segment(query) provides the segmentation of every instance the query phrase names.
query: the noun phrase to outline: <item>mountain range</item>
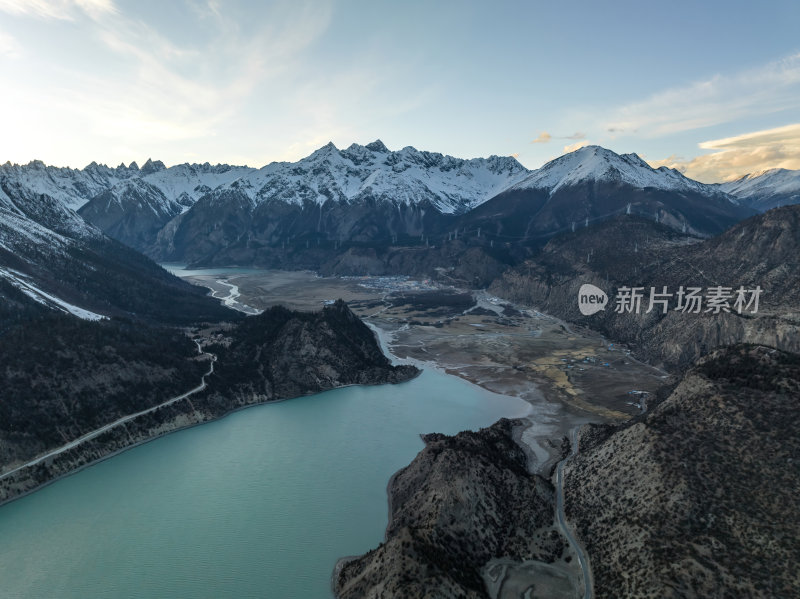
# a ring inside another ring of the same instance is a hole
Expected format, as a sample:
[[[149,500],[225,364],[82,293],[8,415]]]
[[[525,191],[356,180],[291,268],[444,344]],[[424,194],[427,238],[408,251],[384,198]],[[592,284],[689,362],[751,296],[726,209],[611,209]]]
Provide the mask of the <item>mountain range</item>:
[[[23,166],[6,163],[0,169],[0,279],[36,302],[89,319],[124,315],[166,322],[182,317],[191,321],[224,318],[200,291],[173,278],[142,256],[201,265],[251,265],[287,268],[310,268],[330,274],[427,274],[444,268],[470,284],[487,285],[508,269],[535,255],[556,234],[581,230],[623,214],[635,215],[691,237],[714,236],[762,208],[797,199],[798,172],[776,169],[721,185],[704,185],[666,167],[654,169],[634,153],[621,155],[597,146],[586,146],[554,160],[531,172],[510,156],[464,160],[408,147],[392,152],[379,140],[364,146],[354,144],[340,151],[331,142],[298,162],[273,163],[259,169],[231,165],[182,164],[167,168],[160,160],[112,168],[94,163],[81,170],[46,166],[38,160]],[[166,314],[180,304],[181,314]]]
[[[81,170],[50,167],[36,161],[24,166],[7,164],[0,166],[0,184],[29,194],[49,196],[114,238],[160,261],[175,261],[203,265],[248,264],[289,268],[322,268],[327,260],[352,248],[369,247],[382,254],[392,247],[431,247],[459,239],[471,245],[539,246],[558,231],[571,230],[621,213],[640,214],[686,233],[705,237],[719,233],[741,219],[778,204],[797,202],[798,172],[770,171],[721,185],[706,185],[665,167],[653,169],[636,154],[618,154],[597,146],[586,146],[530,171],[513,158],[496,156],[466,160],[408,147],[392,152],[379,140],[365,145],[354,144],[340,151],[331,142],[298,162],[275,162],[258,169],[243,166],[184,164],[166,168],[162,162],[149,160],[140,168],[134,163],[113,168],[93,163]]]

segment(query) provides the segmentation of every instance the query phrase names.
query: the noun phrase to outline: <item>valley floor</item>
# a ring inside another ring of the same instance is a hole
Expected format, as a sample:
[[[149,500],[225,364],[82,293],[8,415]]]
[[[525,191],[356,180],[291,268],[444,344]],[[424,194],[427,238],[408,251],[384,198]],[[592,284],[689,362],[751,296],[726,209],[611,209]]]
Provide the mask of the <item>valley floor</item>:
[[[381,333],[387,349],[398,358],[423,367],[436,368],[465,379],[497,394],[521,397],[534,407],[529,426],[521,435],[538,472],[548,472],[560,454],[560,440],[577,425],[587,422],[621,422],[645,410],[646,399],[669,379],[667,373],[636,361],[625,347],[608,342],[595,332],[576,329],[554,318],[524,306],[515,305],[482,291],[467,291],[402,277],[320,277],[311,272],[266,270],[257,272],[187,276],[191,282],[211,288],[216,296],[222,298],[235,286],[238,304],[262,310],[277,304],[300,310],[317,310],[334,299],[343,298],[352,310]]]

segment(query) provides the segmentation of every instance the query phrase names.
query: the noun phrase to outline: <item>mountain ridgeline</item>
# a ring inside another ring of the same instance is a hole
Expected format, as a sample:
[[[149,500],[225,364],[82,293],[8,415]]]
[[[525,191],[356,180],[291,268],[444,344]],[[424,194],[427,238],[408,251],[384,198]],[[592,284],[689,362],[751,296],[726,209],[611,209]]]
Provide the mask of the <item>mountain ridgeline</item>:
[[[548,163],[466,216],[464,226],[470,230],[480,228],[483,233],[500,241],[520,239],[544,242],[555,233],[571,230],[621,214],[639,215],[689,234],[707,236],[719,233],[754,212],[713,186],[703,184],[687,178],[678,172],[664,167],[653,169],[636,154],[618,155],[611,151],[597,146],[587,146]]]
[[[756,173],[749,174],[718,186],[723,191],[733,195],[760,212],[765,211],[772,208],[800,203],[800,171],[775,168]]]
[[[654,169],[635,154],[618,155],[598,146],[588,146],[554,160],[531,172],[513,158],[496,156],[466,160],[407,147],[394,152],[378,141],[363,146],[355,144],[341,150],[330,143],[297,162],[272,163],[259,169],[221,165],[179,165],[167,168],[157,161],[113,169],[92,164],[83,171],[46,167],[40,163],[0,167],[0,180],[63,197],[65,202],[104,232],[159,261],[180,261],[197,265],[252,265],[268,267],[330,269],[332,262],[351,252],[372,252],[376,258],[369,267],[385,271],[398,250],[411,254],[406,263],[454,241],[488,250],[499,246],[518,252],[543,245],[553,234],[622,214],[638,214],[691,235],[710,236],[753,214],[772,189],[771,178],[739,198],[740,188],[701,184],[665,167]]]

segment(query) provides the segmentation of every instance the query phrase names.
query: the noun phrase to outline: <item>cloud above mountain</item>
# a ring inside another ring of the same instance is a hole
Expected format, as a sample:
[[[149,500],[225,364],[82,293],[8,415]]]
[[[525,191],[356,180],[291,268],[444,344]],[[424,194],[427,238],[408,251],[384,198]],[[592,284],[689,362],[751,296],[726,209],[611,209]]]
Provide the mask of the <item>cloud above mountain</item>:
[[[649,160],[652,167],[665,166],[677,169],[689,177],[704,182],[717,182],[735,179],[745,174],[757,172],[772,168],[800,169],[800,122],[786,126],[753,132],[731,137],[701,142],[698,148],[714,152],[689,159],[673,156],[660,160]]]

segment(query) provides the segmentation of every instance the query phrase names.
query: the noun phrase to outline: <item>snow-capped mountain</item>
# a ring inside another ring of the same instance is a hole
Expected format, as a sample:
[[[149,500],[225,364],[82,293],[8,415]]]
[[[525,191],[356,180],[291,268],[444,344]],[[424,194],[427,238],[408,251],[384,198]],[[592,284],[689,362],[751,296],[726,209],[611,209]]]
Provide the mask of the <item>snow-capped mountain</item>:
[[[181,210],[185,211],[201,197],[219,187],[230,183],[256,170],[246,166],[233,166],[225,164],[211,165],[207,162],[203,164],[191,164],[185,163],[166,168],[162,162],[149,160],[141,169],[141,179],[159,190],[167,200],[181,206]]]
[[[198,164],[182,164],[167,168],[162,162],[149,159],[141,168],[134,161],[128,166],[121,164],[115,168],[93,162],[83,169],[77,169],[49,166],[36,159],[25,165],[7,163],[0,165],[0,184],[13,185],[29,194],[44,194],[61,202],[67,208],[77,211],[95,197],[117,186],[123,186],[131,180],[142,180],[159,189],[170,202],[177,202],[186,209],[203,195],[219,186],[230,182],[254,170],[245,166]]]
[[[179,319],[193,311],[199,311],[201,320],[220,316],[217,304],[205,298],[203,291],[182,282],[135,251],[108,237],[65,205],[64,201],[34,190],[32,186],[0,178],[0,333],[20,318],[35,317],[48,309],[73,315],[86,320],[97,320],[106,316],[124,315],[130,318],[139,318],[174,321],[175,313]]]
[[[695,192],[712,195],[716,192],[714,186],[706,185],[688,178],[678,171],[664,167],[654,169],[635,153],[621,155],[600,146],[589,145],[564,155],[549,162],[510,188],[513,189],[546,189],[551,195],[565,187],[581,185],[589,182],[625,185],[641,189],[650,188],[664,191]]]
[[[612,151],[598,146],[586,146],[549,162],[465,216],[468,226],[509,241],[544,239],[558,232],[571,230],[614,215],[626,213],[642,215],[684,232],[704,236],[716,234],[753,213],[751,209],[741,205],[732,197],[713,185],[706,185],[690,179],[675,170],[664,167],[653,169],[636,154],[619,155]]]
[[[494,156],[467,160],[407,147],[393,153],[379,140],[363,146],[354,144],[341,151],[330,143],[295,163],[273,163],[243,176],[208,193],[188,210],[165,225],[152,245],[140,244],[136,246],[157,259],[189,262],[287,264],[277,255],[291,247],[322,255],[347,243],[384,245],[412,238],[422,242],[425,235],[438,234],[449,221],[479,205],[524,177],[529,172],[513,158]],[[320,262],[318,256],[300,265],[312,268]]]
[[[13,164],[9,162],[0,165],[0,184],[14,185],[30,194],[44,194],[59,201],[71,210],[77,210],[92,197],[119,182],[139,173],[139,169],[135,162],[128,167],[123,164],[113,168],[93,162],[83,169],[64,168],[45,165],[42,161],[35,160],[25,165]]]
[[[166,168],[162,162],[148,159],[137,173],[120,181],[96,194],[77,211],[87,221],[99,227],[109,235],[133,247],[142,250],[151,246],[160,230],[174,217],[189,209],[200,197],[253,171],[252,168],[226,165],[194,164],[182,164]]]
[[[529,172],[513,158],[496,156],[466,160],[418,150],[408,147],[396,152],[390,152],[382,142],[376,141],[365,146],[354,144],[340,151],[331,142],[296,163],[276,162],[257,170],[244,167],[197,165],[184,164],[165,169],[162,162],[148,160],[139,172],[98,193],[80,209],[81,216],[122,242],[155,255],[164,255],[154,249],[158,234],[164,228],[167,246],[173,243],[169,233],[181,234],[183,220],[167,226],[170,220],[188,210],[204,195],[210,198],[197,212],[216,213],[241,206],[243,220],[249,219],[259,206],[270,205],[276,213],[307,205],[322,206],[329,202],[359,207],[368,203],[387,204],[377,210],[424,207],[436,214],[461,214],[488,199]],[[407,232],[406,227],[398,226],[390,234]],[[231,201],[231,206],[220,206]]]
[[[515,158],[494,156],[467,160],[419,150],[409,146],[399,151],[390,151],[379,139],[365,146],[354,144],[343,150],[337,149],[333,143],[329,143],[296,163],[273,163],[242,177],[225,188],[241,190],[256,203],[278,201],[300,205],[306,202],[324,204],[330,200],[353,203],[369,200],[390,202],[407,206],[427,202],[441,214],[457,214],[465,212],[492,197],[526,175],[528,171]]]
[[[654,169],[635,154],[618,154],[597,146],[588,146],[558,158],[531,172],[511,157],[461,159],[408,147],[392,152],[379,140],[366,145],[353,144],[342,150],[330,143],[297,162],[275,162],[258,169],[225,165],[185,164],[167,168],[159,161],[148,160],[140,169],[135,163],[113,169],[94,163],[82,171],[46,167],[40,163],[0,167],[0,183],[29,195],[46,193],[72,207],[81,204],[79,215],[108,234],[158,260],[210,264],[238,264],[314,268],[345,244],[355,247],[385,248],[391,245],[433,244],[473,233],[484,241],[531,244],[557,233],[625,212],[643,215],[684,232],[705,236],[715,234],[753,213],[718,185],[704,185],[666,167]]]
[[[763,212],[775,207],[800,203],[800,170],[790,170],[779,168],[775,168],[743,176],[738,179],[719,185],[720,189],[730,194],[759,211]]]

